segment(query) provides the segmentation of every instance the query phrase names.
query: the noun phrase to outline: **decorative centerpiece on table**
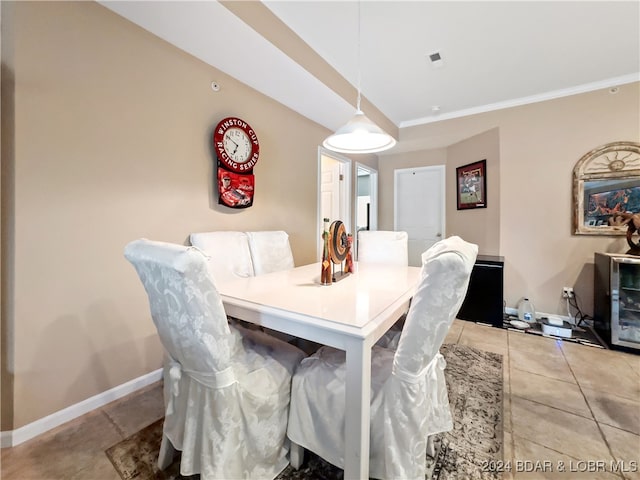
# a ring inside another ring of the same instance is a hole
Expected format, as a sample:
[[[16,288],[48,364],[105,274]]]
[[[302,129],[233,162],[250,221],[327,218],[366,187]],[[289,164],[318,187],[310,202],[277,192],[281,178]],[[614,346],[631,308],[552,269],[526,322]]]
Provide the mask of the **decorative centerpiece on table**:
[[[620,213],[617,213],[612,216],[609,221],[610,224],[620,226],[627,225],[627,231],[626,236],[627,242],[630,248],[625,254],[640,256],[640,239],[634,242],[633,235],[640,235],[640,213],[635,213],[624,212]]]
[[[330,243],[329,218],[323,218],[324,226],[322,235],[323,243],[323,250],[321,264],[321,272],[320,283],[324,285],[331,285],[332,281],[331,266]]]
[[[324,218],[324,227],[322,236],[323,240],[323,252],[321,266],[321,284],[327,285],[341,280],[353,272],[353,262],[351,254],[352,236],[346,233],[346,229],[342,221],[336,220],[329,225],[329,218]],[[340,265],[339,271],[336,271],[336,265]]]
[[[330,242],[329,240],[330,255],[333,266],[332,271],[332,279],[334,283],[348,276],[350,272],[345,268],[343,262],[346,260],[350,245],[349,244],[348,237],[343,221],[337,220],[332,222],[329,231]],[[340,266],[340,270],[336,271],[335,266],[339,264]]]
[[[348,241],[347,249],[347,253],[346,255],[344,271],[348,273],[354,272],[353,258],[352,253],[353,238],[352,234],[348,234],[347,237],[347,243]]]

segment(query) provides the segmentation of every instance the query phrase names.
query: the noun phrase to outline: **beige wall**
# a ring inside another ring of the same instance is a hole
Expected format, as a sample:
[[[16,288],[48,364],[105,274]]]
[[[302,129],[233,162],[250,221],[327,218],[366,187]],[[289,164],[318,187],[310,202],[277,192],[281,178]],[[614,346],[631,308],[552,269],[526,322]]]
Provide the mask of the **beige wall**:
[[[190,232],[220,229],[287,229],[297,264],[316,260],[317,147],[329,131],[175,48],[93,2],[2,2],[4,21],[13,16],[11,37],[3,30],[2,47],[15,55],[3,55],[9,75],[15,75],[15,89],[3,80],[3,107],[15,102],[15,113],[4,109],[1,118],[14,132],[13,138],[3,136],[3,188],[6,181],[13,193],[3,200],[3,266],[11,265],[1,281],[14,291],[3,291],[3,321],[14,336],[6,335],[14,354],[2,375],[2,390],[13,388],[14,410],[4,404],[2,430],[14,429],[161,367],[161,351],[140,280],[122,255],[125,244],[139,236],[184,244]],[[255,127],[261,143],[260,160],[255,169],[256,191],[254,207],[235,211],[217,205],[214,196],[211,136],[214,125],[225,116],[239,116]],[[213,79],[223,86],[217,94],[209,86]]]
[[[598,146],[615,141],[640,141],[640,82],[621,86],[618,94],[612,96],[606,89],[539,103],[405,129],[401,133],[401,142],[425,138],[469,138],[447,148],[381,156],[379,160],[381,176],[381,228],[393,228],[393,169],[441,164],[447,168],[447,192],[446,235],[458,234],[479,244],[480,253],[505,256],[505,299],[507,307],[516,307],[520,297],[530,296],[539,312],[567,315],[566,303],[561,297],[562,286],[574,286],[583,313],[593,314],[593,256],[596,251],[625,252],[628,247],[624,237],[572,236],[572,173],[576,162],[586,153]],[[455,194],[455,167],[487,158],[488,207],[484,209],[457,212]]]
[[[500,255],[500,183],[499,136],[498,129],[496,128],[444,148],[381,156],[379,160],[380,172],[380,229],[389,230],[394,229],[394,170],[399,169],[438,165],[445,165],[445,200],[446,204],[445,223],[445,236],[457,235],[480,246],[480,253],[487,255]],[[461,211],[457,211],[456,184],[456,167],[487,159],[487,205],[492,207]]]
[[[480,253],[486,255],[500,255],[500,171],[499,138],[498,129],[493,129],[453,145],[447,149],[446,196],[447,211],[446,216],[446,229],[447,235],[457,235],[480,246]],[[456,172],[455,168],[485,159],[487,168],[487,193],[486,208],[470,209],[461,211],[457,210]]]

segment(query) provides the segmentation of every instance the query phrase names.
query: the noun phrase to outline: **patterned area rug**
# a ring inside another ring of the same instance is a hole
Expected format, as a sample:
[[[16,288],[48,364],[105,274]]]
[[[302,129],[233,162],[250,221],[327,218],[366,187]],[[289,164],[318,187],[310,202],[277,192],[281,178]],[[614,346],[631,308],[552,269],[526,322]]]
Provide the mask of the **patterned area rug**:
[[[435,441],[436,453],[433,459],[427,455],[427,480],[478,479],[494,479],[501,478],[495,473],[486,471],[488,462],[502,459],[503,394],[502,355],[481,351],[464,345],[442,345],[441,351],[447,362],[445,373],[454,421],[454,427],[452,431],[438,435]],[[179,474],[179,454],[168,469],[159,472],[156,465],[162,434],[162,419],[108,449],[106,453],[123,480],[173,480],[181,479],[198,480],[199,476],[184,477]],[[305,462],[297,472],[290,465],[278,476],[276,480],[337,480],[343,478],[343,472],[310,452],[305,452]]]

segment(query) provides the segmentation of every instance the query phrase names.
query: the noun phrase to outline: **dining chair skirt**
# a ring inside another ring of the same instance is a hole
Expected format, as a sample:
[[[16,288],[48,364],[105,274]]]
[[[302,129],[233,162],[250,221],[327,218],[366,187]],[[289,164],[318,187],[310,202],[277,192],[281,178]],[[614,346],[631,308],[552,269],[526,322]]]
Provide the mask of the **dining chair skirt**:
[[[134,266],[147,292],[152,319],[166,353],[163,371],[165,410],[162,444],[158,464],[160,468],[166,467],[172,457],[173,449],[182,451],[180,470],[181,475],[199,474],[202,480],[227,479],[273,479],[287,466],[289,445],[286,434],[290,396],[291,376],[304,355],[299,349],[259,331],[249,330],[228,322],[220,295],[216,288],[204,254],[198,248],[140,239],[130,243],[125,249],[125,256]]]
[[[439,349],[463,301],[477,253],[477,247],[455,236],[435,246],[422,267],[420,283],[413,297],[406,321],[395,350],[374,345],[371,356],[370,451],[369,477],[384,479],[425,479],[427,439],[430,435],[451,429],[453,425],[444,374],[446,363]],[[316,353],[302,361],[293,377],[289,421],[287,434],[291,441],[314,452],[332,464],[344,469],[345,433],[345,383],[346,373],[345,352],[329,347],[322,347]]]

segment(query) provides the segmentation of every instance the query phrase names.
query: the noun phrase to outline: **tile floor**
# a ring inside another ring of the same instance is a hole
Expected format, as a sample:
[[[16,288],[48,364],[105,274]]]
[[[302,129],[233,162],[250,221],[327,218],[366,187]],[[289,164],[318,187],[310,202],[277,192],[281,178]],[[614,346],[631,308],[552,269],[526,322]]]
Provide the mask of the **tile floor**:
[[[464,344],[503,354],[504,365],[504,463],[496,466],[510,468],[503,476],[504,480],[560,478],[568,480],[576,478],[593,479],[640,479],[640,356],[590,347],[456,320],[449,333],[446,342]],[[2,450],[0,476],[4,480],[48,480],[59,479],[118,480],[118,476],[104,453],[105,449],[163,416],[162,392],[159,384],[155,384],[13,448]]]

